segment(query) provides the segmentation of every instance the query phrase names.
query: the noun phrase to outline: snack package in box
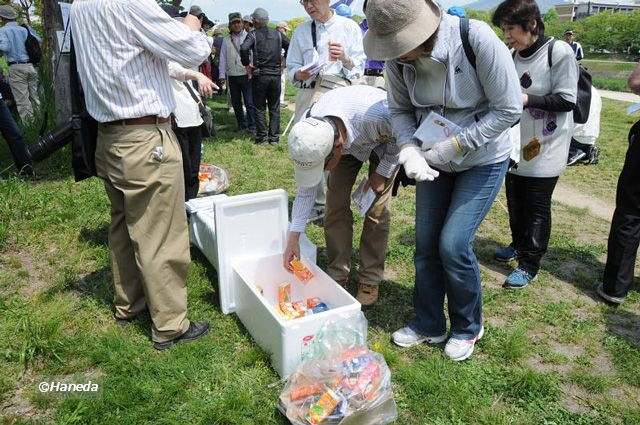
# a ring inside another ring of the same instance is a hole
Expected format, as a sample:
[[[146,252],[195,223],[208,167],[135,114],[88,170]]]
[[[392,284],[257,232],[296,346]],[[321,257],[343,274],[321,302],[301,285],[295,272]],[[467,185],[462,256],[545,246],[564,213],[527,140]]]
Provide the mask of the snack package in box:
[[[383,356],[368,349],[365,340],[367,322],[361,312],[357,321],[352,318],[325,324],[314,340],[310,355],[289,378],[280,396],[278,409],[295,425],[383,425],[397,420],[397,409],[392,393],[391,374]]]
[[[296,258],[290,262],[291,268],[292,266],[294,276],[302,283],[306,283],[314,277],[313,273],[309,269],[301,260]]]

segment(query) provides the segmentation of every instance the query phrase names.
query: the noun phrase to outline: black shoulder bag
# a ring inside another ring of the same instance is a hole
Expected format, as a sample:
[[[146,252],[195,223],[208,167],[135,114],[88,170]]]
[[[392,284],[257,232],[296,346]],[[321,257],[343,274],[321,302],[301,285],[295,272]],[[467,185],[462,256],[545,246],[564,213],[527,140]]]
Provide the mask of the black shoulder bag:
[[[215,136],[215,130],[213,122],[213,115],[211,109],[207,106],[204,103],[195,93],[192,86],[187,82],[183,82],[193,99],[198,105],[201,116],[204,122],[201,126],[202,137],[206,138]]]

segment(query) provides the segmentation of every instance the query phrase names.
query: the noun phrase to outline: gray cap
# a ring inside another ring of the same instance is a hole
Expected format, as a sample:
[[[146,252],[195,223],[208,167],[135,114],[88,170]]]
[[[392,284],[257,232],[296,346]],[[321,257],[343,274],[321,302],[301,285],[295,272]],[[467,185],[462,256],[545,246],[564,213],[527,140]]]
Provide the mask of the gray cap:
[[[252,19],[251,15],[246,15],[243,17],[243,21],[252,23]]]
[[[369,0],[365,12],[369,28],[364,37],[364,50],[368,58],[374,60],[389,60],[398,58],[416,48],[432,36],[438,29],[441,19],[442,12],[434,0]]]
[[[203,13],[201,7],[197,5],[193,5],[190,7],[189,14],[196,16],[198,16]]]
[[[256,8],[252,15],[251,16],[254,20],[261,21],[268,21],[269,17],[268,13],[265,9],[261,8]]]
[[[18,15],[16,11],[12,6],[8,5],[1,5],[0,8],[0,17],[10,20],[16,20]]]

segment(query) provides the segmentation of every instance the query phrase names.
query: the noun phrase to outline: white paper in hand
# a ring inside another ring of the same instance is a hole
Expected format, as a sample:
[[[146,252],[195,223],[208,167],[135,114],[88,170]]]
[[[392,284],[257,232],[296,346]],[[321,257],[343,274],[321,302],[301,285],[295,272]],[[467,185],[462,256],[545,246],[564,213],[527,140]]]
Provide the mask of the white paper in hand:
[[[415,132],[414,137],[420,140],[422,150],[425,151],[430,149],[436,144],[450,139],[454,136],[462,131],[462,128],[438,114],[432,111],[431,111]],[[460,154],[454,158],[452,162],[459,164],[464,160],[466,154]]]
[[[352,195],[352,199],[358,209],[358,211],[361,216],[365,216],[369,210],[376,199],[376,195],[374,191],[370,188],[366,191],[364,191],[364,188],[369,179],[365,178],[359,185]]]
[[[306,65],[299,69],[304,72],[309,72],[313,76],[315,76],[322,71],[326,64],[326,62],[320,62],[319,54],[314,49],[311,61]]]

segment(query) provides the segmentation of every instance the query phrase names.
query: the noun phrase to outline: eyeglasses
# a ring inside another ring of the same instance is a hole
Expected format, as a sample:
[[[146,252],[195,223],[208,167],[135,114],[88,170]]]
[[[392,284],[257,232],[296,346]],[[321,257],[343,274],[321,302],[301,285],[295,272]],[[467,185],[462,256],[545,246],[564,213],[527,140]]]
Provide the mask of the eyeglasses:
[[[300,0],[299,3],[304,6],[308,5],[310,3],[316,4],[319,3],[320,0]]]

